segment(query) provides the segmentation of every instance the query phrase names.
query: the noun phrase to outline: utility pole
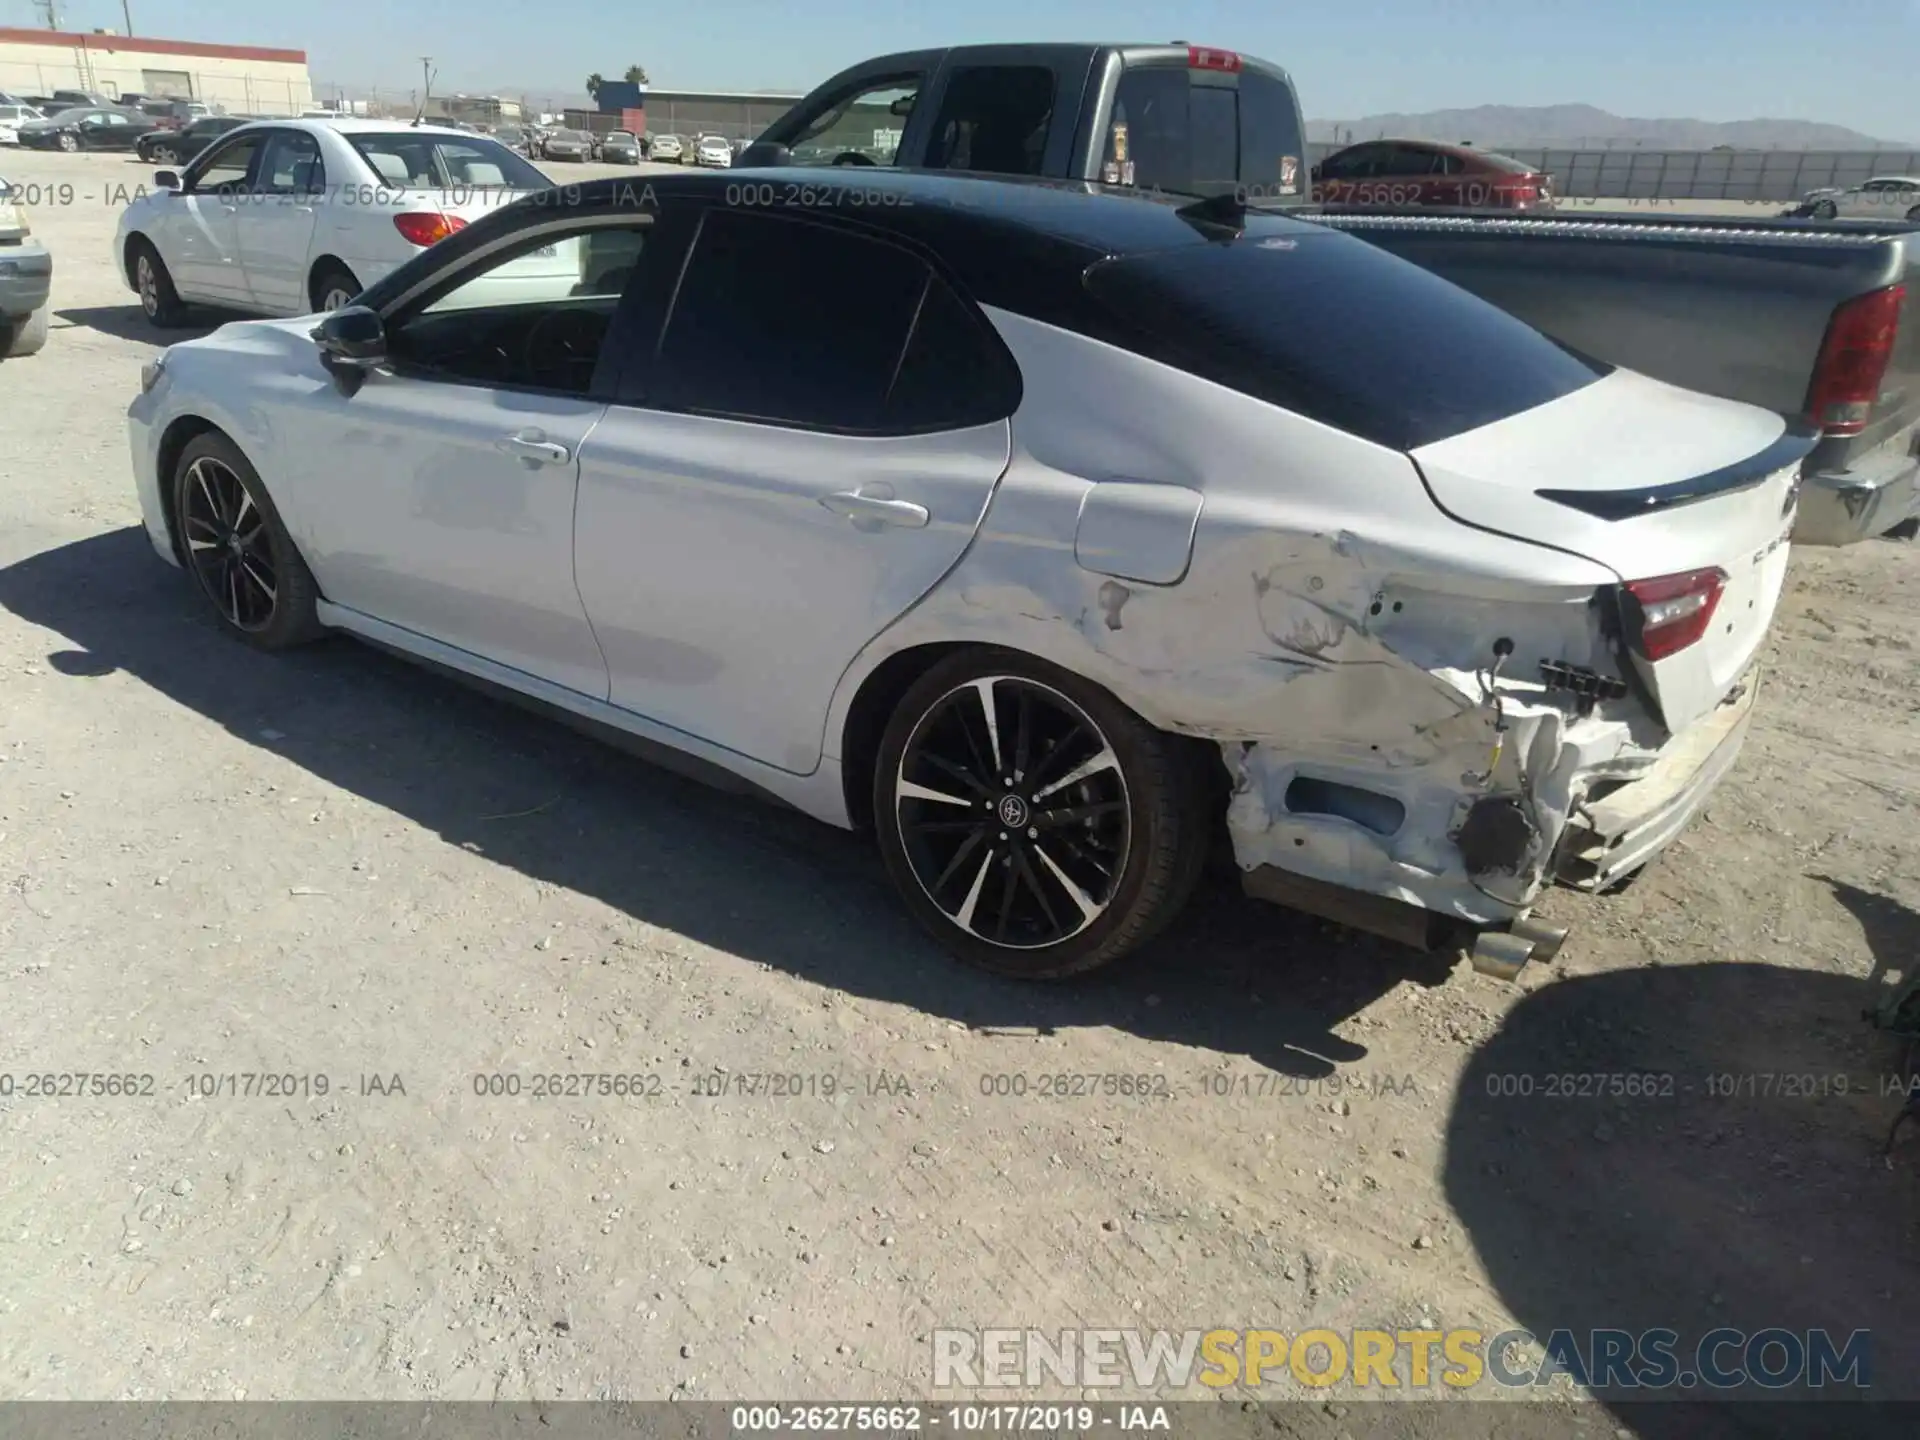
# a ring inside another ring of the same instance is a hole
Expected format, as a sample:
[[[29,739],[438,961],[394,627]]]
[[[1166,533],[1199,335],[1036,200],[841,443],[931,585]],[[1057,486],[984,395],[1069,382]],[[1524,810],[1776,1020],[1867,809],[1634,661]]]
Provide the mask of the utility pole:
[[[130,0],[122,0],[123,18],[125,26],[125,34],[130,37],[134,35],[130,14]]]
[[[35,0],[36,7],[45,13],[48,30],[58,31],[60,27],[60,22],[58,0]]]
[[[431,72],[432,56],[421,56],[423,78],[422,99],[423,108],[430,95],[433,76]]]

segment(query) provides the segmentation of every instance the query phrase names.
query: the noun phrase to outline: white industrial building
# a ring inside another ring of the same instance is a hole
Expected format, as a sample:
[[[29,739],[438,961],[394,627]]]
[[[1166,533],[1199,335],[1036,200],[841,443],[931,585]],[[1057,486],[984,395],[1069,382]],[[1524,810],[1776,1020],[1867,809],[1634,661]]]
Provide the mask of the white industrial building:
[[[195,99],[227,114],[298,114],[314,102],[305,51],[124,36],[102,31],[87,33],[0,27],[0,91],[23,95],[46,95],[61,89],[97,91],[112,99],[124,93]]]

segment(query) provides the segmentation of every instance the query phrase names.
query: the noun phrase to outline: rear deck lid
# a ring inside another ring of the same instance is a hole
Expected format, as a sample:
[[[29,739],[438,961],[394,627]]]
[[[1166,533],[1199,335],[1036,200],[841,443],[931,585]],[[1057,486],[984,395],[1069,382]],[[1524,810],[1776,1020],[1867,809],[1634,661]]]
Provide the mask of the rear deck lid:
[[[1418,448],[1411,452],[1439,509],[1463,524],[1581,555],[1614,570],[1623,583],[1617,596],[1631,659],[1671,729],[1677,732],[1714,709],[1747,669],[1765,636],[1784,580],[1800,464],[1817,437],[1765,410],[1691,392],[1619,369],[1590,385],[1505,419]]]

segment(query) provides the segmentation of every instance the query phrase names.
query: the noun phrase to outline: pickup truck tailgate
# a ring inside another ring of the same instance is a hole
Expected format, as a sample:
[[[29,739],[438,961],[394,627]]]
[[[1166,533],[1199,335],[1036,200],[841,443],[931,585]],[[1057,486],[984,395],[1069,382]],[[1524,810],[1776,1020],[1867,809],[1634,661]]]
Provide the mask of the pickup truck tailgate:
[[[1764,410],[1687,391],[1619,369],[1589,386],[1542,405],[1410,452],[1438,508],[1463,524],[1581,555],[1613,570],[1623,582],[1618,595],[1626,646],[1668,729],[1676,734],[1712,711],[1749,666],[1769,627],[1784,579],[1801,462],[1817,441],[1814,434]]]

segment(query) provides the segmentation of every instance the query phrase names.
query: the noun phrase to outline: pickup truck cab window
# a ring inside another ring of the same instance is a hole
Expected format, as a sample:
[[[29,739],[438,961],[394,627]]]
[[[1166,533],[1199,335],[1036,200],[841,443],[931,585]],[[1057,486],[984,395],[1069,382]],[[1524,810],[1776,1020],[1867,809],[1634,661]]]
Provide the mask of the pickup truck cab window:
[[[926,167],[1026,175],[1041,175],[1045,147],[1056,99],[1055,73],[1046,66],[981,65],[955,69],[946,84],[928,148]]]
[[[925,74],[903,74],[872,81],[830,102],[827,109],[797,134],[791,144],[791,163],[798,165],[893,165],[900,139],[926,78]]]

